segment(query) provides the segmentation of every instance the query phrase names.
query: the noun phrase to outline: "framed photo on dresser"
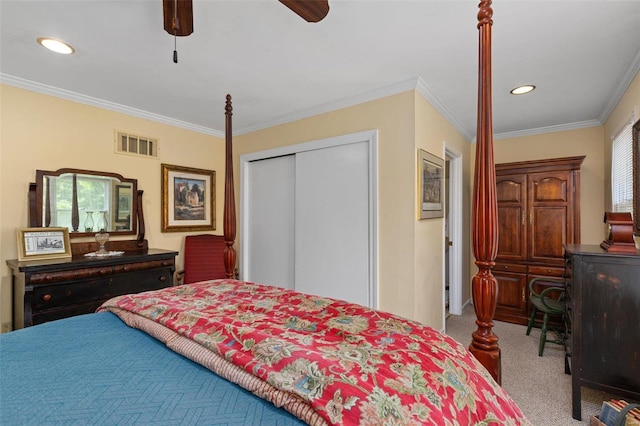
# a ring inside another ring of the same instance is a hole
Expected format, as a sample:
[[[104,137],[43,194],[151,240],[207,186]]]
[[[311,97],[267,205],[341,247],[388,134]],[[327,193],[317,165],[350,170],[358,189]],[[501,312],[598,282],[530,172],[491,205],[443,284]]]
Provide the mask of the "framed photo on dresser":
[[[18,260],[22,261],[72,257],[68,228],[64,227],[41,227],[39,228],[22,228],[17,230]]]

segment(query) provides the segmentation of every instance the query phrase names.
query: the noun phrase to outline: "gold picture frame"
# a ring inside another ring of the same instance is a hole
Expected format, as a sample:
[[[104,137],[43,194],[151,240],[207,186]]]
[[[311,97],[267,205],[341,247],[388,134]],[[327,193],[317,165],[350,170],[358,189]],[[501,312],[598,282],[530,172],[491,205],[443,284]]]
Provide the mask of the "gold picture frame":
[[[17,230],[18,261],[24,261],[63,258],[68,258],[72,256],[68,228],[64,227],[36,227],[32,228],[21,228]]]
[[[424,150],[418,149],[418,201],[419,219],[440,218],[444,216],[444,160]]]
[[[215,194],[215,171],[181,166],[166,164],[162,164],[162,232],[178,232],[216,230],[215,209],[216,205]]]

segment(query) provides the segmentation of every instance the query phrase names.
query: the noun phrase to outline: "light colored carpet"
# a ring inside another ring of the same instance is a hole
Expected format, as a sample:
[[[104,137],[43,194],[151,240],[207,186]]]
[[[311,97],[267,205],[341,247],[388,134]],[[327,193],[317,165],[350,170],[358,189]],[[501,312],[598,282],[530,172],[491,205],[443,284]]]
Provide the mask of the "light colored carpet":
[[[603,401],[614,397],[582,386],[582,422],[574,420],[571,415],[571,376],[564,374],[564,350],[562,346],[546,343],[543,357],[538,356],[540,329],[532,329],[531,334],[526,336],[526,326],[495,321],[494,331],[498,337],[501,350],[502,372],[502,386],[515,401],[530,421],[536,426],[563,426],[588,424],[590,416],[598,414]],[[471,334],[476,328],[473,307],[468,305],[461,316],[450,316],[446,322],[446,333],[468,347],[471,342]]]

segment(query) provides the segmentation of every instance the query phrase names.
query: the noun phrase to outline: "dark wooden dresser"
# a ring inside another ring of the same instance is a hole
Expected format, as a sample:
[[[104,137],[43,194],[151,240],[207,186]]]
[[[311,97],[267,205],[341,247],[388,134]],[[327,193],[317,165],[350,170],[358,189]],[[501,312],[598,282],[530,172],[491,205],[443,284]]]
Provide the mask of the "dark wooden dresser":
[[[617,254],[609,254],[597,245],[580,245],[570,244],[565,246],[567,264],[571,276],[567,283],[569,321],[571,332],[567,349],[570,353],[572,381],[572,415],[574,419],[581,420],[581,385],[640,401],[640,251],[637,255]]]
[[[119,295],[159,289],[173,285],[176,251],[156,249],[128,251],[119,256],[97,258],[74,254],[73,258],[37,261],[26,261],[8,260],[7,264],[13,270],[13,328],[17,329],[63,318],[93,312],[106,300]]]

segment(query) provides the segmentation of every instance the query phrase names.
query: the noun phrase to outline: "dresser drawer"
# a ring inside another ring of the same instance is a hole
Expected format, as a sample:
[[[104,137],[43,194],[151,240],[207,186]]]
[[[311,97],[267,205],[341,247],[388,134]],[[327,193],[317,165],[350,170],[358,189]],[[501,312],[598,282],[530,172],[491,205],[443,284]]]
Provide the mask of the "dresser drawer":
[[[108,265],[97,267],[58,271],[37,273],[30,275],[28,281],[29,284],[42,284],[59,282],[64,281],[75,281],[89,279],[93,279],[110,276],[115,274],[166,267],[174,265],[174,259],[165,259],[163,260],[157,260],[141,262],[128,263],[116,265]]]
[[[32,321],[32,325],[42,324],[47,322],[78,315],[94,313],[97,309],[105,301],[101,300],[97,300],[89,302],[60,307],[44,310],[34,312],[31,317]]]
[[[540,276],[562,277],[566,268],[560,267],[538,266],[529,266],[529,275]]]
[[[69,282],[35,287],[32,294],[31,306],[34,314],[39,311],[77,304],[86,303],[92,301],[103,301],[119,295],[159,289],[172,285],[172,268],[157,268],[152,270],[137,271],[130,273],[122,273],[102,278],[83,280],[85,281]]]
[[[527,271],[527,265],[510,264],[496,263],[496,264],[493,269],[495,271],[505,272],[518,273],[526,273]]]

